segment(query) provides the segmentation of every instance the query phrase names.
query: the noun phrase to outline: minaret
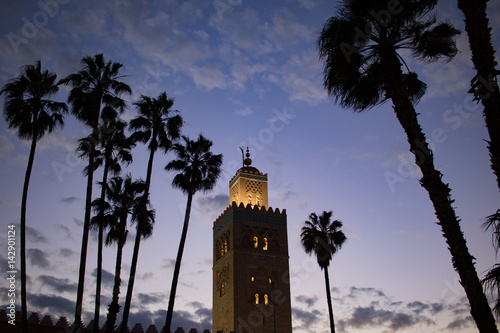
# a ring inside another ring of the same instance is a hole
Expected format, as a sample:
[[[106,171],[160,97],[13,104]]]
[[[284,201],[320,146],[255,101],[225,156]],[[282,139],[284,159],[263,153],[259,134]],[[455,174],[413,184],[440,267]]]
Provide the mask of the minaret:
[[[214,221],[213,234],[213,333],[221,332],[226,333],[235,332],[239,333],[266,332],[292,333],[287,232],[286,210],[273,209],[268,206],[267,176],[254,167],[247,147],[246,156],[243,167],[239,169],[229,183],[230,194],[229,207]]]

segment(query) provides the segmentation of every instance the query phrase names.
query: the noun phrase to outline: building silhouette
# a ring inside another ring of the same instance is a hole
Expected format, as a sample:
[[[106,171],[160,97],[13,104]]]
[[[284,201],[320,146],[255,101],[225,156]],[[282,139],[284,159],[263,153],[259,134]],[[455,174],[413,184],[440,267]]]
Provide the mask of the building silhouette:
[[[261,332],[292,333],[289,272],[289,259],[287,237],[287,225],[286,210],[273,209],[268,206],[267,174],[262,173],[252,165],[248,149],[242,166],[229,182],[230,200],[229,207],[215,220],[213,228],[213,313],[212,332],[230,333],[228,332],[245,333]]]

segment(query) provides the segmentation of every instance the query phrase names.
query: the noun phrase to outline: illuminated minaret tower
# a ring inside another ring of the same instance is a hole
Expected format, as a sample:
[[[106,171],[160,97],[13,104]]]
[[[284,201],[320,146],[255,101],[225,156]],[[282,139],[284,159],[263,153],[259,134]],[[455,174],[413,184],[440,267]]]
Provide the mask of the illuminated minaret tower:
[[[254,167],[247,147],[246,158],[243,162],[243,167],[239,169],[229,183],[230,195],[229,206],[214,222],[213,237],[213,333],[221,332],[225,333],[234,332],[240,333],[263,332],[292,333],[291,313],[286,210],[273,209],[268,206],[267,176]]]

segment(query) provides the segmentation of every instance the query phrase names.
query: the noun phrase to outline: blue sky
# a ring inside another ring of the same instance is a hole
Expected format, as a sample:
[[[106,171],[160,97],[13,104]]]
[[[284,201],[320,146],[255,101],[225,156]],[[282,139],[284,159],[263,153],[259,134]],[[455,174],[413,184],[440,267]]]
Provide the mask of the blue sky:
[[[254,165],[269,176],[269,206],[287,210],[294,333],[329,331],[323,275],[313,258],[306,256],[300,246],[300,229],[310,213],[333,209],[335,218],[342,220],[348,241],[331,263],[330,272],[335,318],[340,332],[475,332],[466,301],[428,196],[418,182],[420,175],[409,152],[407,140],[388,103],[358,115],[334,105],[322,87],[322,67],[314,44],[325,20],[335,14],[336,2],[315,0],[250,1],[246,0],[184,1],[98,1],[44,0],[1,3],[0,17],[0,86],[19,74],[22,66],[37,61],[61,78],[79,69],[81,57],[103,52],[106,58],[123,63],[124,79],[135,93],[126,99],[130,105],[142,94],[155,97],[165,90],[186,121],[183,134],[194,137],[202,133],[214,142],[213,151],[224,155],[223,175],[212,193],[196,195],[177,294],[173,326],[211,328],[212,223],[228,204],[228,182],[242,162],[238,147],[249,145]],[[485,217],[498,209],[499,194],[489,164],[482,110],[466,94],[473,74],[467,37],[463,32],[457,41],[460,52],[451,62],[422,65],[405,54],[408,65],[428,84],[428,91],[417,107],[420,122],[434,150],[435,162],[450,187],[469,247],[481,276],[496,262],[490,234],[480,229]],[[89,133],[85,127],[68,114],[65,128],[43,139],[38,146],[28,200],[28,241],[29,311],[73,318],[84,208],[85,182],[82,171],[86,163],[73,154],[78,139]],[[150,323],[164,324],[173,266],[182,225],[186,196],[170,186],[173,174],[162,169],[173,156],[156,155],[151,194],[157,217],[153,236],[142,243],[130,323],[141,322],[145,329]],[[19,221],[21,195],[29,146],[10,131],[2,118],[0,125],[0,206],[2,230]],[[93,315],[96,234],[90,238],[83,320],[87,323]],[[111,297],[115,247],[105,248],[105,270],[101,312],[104,316]],[[140,144],[133,152],[135,160],[127,170],[136,178],[145,178],[148,153]],[[463,31],[463,19],[454,1],[441,1],[437,12]],[[488,11],[496,50],[499,54],[500,3],[490,1]],[[134,234],[131,227],[123,259],[121,301],[125,295]],[[0,279],[0,304],[8,303],[5,280]],[[122,116],[127,121],[136,115],[132,105]],[[57,99],[64,101],[69,88],[62,87]],[[6,248],[6,236],[0,239],[1,248]],[[6,262],[5,250],[0,261]]]

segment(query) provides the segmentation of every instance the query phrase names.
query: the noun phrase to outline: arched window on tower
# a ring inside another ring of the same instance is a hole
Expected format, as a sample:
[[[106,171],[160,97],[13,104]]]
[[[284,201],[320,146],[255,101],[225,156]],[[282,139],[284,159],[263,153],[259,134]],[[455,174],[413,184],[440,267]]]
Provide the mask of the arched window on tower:
[[[255,304],[259,304],[259,294],[257,293],[256,292],[254,296],[255,298]]]
[[[264,294],[264,304],[267,305],[269,304],[269,298],[268,294]]]
[[[254,248],[258,248],[258,237],[256,236],[253,237],[253,242]]]
[[[256,205],[259,206],[260,206],[260,200],[259,196],[257,196],[256,201]]]
[[[263,239],[263,250],[266,250],[264,251],[268,250],[268,240],[265,236]]]
[[[224,241],[224,253],[225,255],[228,251],[228,243],[227,239],[225,240]]]

